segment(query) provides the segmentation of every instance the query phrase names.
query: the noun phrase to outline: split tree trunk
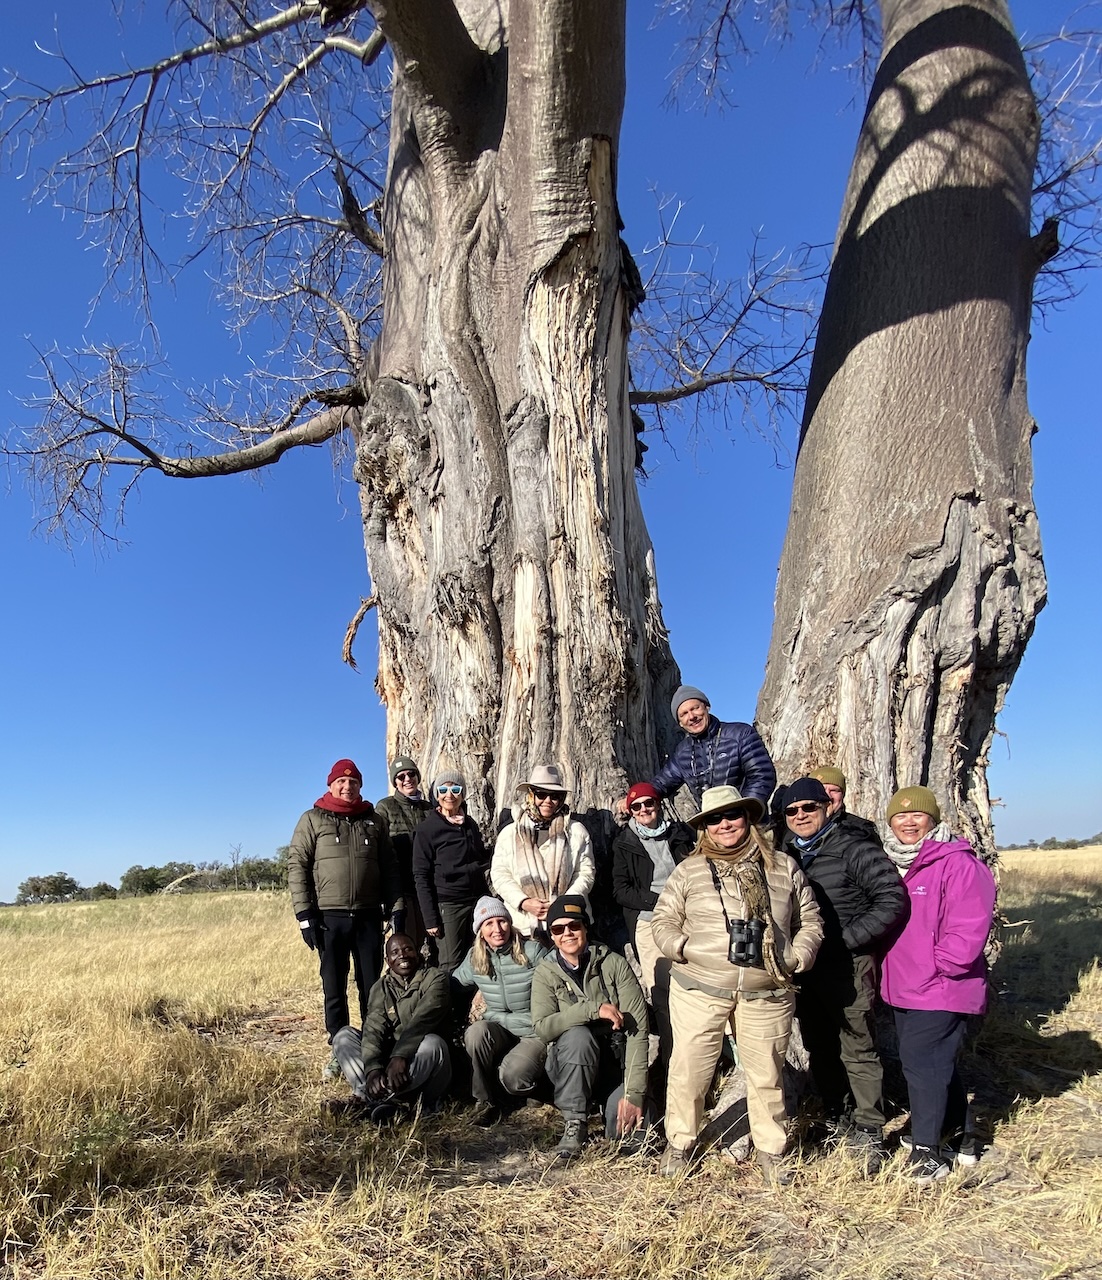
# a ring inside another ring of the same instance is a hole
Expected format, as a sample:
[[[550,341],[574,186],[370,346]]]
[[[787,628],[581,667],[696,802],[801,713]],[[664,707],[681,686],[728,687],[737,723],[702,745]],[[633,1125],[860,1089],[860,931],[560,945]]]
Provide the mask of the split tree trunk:
[[[629,778],[653,774],[667,719],[657,714],[678,681],[659,607],[653,557],[634,481],[635,442],[627,400],[628,299],[624,289],[615,192],[617,146],[624,91],[624,0],[547,0],[503,6],[468,0],[454,8],[425,0],[377,0],[372,7],[396,57],[392,137],[385,203],[384,325],[357,454],[366,546],[378,607],[380,665],[377,686],[388,711],[388,754],[411,753],[428,773],[446,762],[466,771],[476,815],[485,820],[510,800],[532,763],[561,762],[582,807],[607,805]]]
[[[985,769],[995,721],[1047,593],[1032,486],[1030,439],[1035,427],[1027,407],[1024,364],[1036,257],[1030,241],[1029,208],[1038,126],[1034,97],[1003,0],[882,0],[884,50],[865,116],[843,209],[815,355],[795,476],[792,511],[779,574],[773,637],[758,713],[782,778],[831,762],[848,774],[853,811],[880,818],[895,787],[924,783],[936,791],[950,825],[990,852],[991,816]]]

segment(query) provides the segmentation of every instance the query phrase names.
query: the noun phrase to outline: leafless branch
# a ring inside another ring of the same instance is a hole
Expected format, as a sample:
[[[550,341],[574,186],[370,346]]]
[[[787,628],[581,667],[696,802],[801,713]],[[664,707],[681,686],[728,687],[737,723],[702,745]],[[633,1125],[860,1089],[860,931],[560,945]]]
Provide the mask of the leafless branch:
[[[244,425],[208,398],[186,397],[196,408],[195,418],[184,424],[168,410],[163,393],[150,389],[160,371],[131,352],[100,346],[67,358],[55,352],[39,353],[46,393],[30,403],[39,424],[21,441],[10,435],[0,454],[26,471],[42,502],[46,531],[68,536],[75,526],[85,526],[95,535],[111,538],[123,522],[126,502],[136,479],[150,468],[177,480],[239,474],[272,465],[290,449],[321,444],[358,423],[360,409],[367,400],[361,387],[354,385],[324,388],[300,395],[276,415]],[[197,452],[191,442],[174,454],[171,441],[203,439],[220,446],[216,452]],[[115,472],[131,473],[115,481]]]
[[[1053,34],[1025,40],[1023,47],[1041,114],[1041,139],[1034,182],[1033,205],[1034,222],[1040,229],[1034,239],[1039,274],[1034,289],[1034,306],[1042,313],[1075,297],[1085,284],[1085,270],[1099,265],[1102,248],[1102,4],[1092,3],[1078,9],[1071,22]]]
[[[354,670],[359,670],[352,651],[359,627],[369,611],[377,604],[377,597],[373,595],[368,598],[362,598],[359,608],[347,626],[342,648],[342,660]]]
[[[743,279],[722,280],[716,272],[713,252],[701,243],[699,234],[679,235],[685,208],[673,200],[659,201],[660,237],[643,254],[647,302],[637,316],[638,326],[633,338],[631,404],[653,407],[659,427],[666,427],[662,411],[691,405],[694,424],[705,410],[731,420],[736,412],[772,439],[782,416],[794,415],[806,381],[822,267],[815,252],[805,249],[790,257],[765,254],[757,236]]]

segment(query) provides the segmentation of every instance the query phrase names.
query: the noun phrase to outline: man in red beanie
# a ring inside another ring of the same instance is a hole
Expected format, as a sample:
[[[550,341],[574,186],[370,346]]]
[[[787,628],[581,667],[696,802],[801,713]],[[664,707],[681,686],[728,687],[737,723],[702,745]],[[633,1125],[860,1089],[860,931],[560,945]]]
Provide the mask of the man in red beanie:
[[[369,992],[381,970],[384,916],[403,909],[398,869],[385,822],[377,817],[372,803],[361,799],[362,775],[352,759],[338,760],[328,774],[328,791],[299,819],[289,847],[288,875],[293,907],[305,944],[319,954],[326,1029],[330,1042],[339,1029],[349,1024],[347,985],[350,962],[354,966],[362,1024]]]

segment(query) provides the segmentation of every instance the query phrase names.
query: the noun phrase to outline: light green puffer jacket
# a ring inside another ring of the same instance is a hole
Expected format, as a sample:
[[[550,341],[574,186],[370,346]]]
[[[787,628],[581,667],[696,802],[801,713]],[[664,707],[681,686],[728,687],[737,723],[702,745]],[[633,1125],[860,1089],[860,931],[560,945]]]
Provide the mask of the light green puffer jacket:
[[[524,953],[529,962],[527,966],[518,965],[512,957],[508,948],[501,952],[491,952],[492,975],[477,974],[473,968],[473,948],[452,975],[453,981],[467,988],[478,988],[486,1003],[485,1019],[503,1026],[514,1035],[520,1038],[535,1036],[531,1012],[531,998],[533,979],[536,967],[547,953],[546,949],[536,940],[527,940],[523,945]]]

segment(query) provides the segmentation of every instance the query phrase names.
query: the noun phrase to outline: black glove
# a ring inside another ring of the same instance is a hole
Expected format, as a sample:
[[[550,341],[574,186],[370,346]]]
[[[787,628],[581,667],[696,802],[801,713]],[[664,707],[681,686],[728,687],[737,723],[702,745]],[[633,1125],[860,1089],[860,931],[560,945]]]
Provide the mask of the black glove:
[[[390,925],[392,934],[404,934],[405,930],[406,914],[406,910],[395,910],[390,917]]]
[[[315,910],[307,910],[296,913],[296,918],[299,922],[303,940],[311,950],[323,951],[325,942],[324,935],[324,928],[321,917]]]

